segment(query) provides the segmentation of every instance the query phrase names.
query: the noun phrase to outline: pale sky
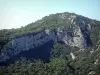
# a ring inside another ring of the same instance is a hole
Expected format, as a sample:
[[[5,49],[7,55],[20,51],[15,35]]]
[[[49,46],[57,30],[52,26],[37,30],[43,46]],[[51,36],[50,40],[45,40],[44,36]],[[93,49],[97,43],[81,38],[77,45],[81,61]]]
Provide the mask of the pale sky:
[[[51,14],[59,13],[64,12],[73,12],[77,14],[81,15],[94,19],[100,20],[100,0],[0,0],[0,29],[7,29],[14,28],[18,28],[22,26],[24,26],[39,19],[40,19],[45,16]]]

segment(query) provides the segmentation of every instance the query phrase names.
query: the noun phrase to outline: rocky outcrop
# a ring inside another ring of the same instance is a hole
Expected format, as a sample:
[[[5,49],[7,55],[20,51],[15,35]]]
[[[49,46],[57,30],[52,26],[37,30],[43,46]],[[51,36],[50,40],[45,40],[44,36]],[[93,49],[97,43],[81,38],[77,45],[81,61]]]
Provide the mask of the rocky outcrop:
[[[51,39],[53,39],[55,41],[62,41],[66,44],[70,46],[75,46],[80,48],[80,50],[84,50],[85,49],[87,45],[87,41],[85,37],[89,36],[88,35],[83,33],[80,27],[78,25],[77,27],[71,28],[67,28],[59,27],[59,28],[54,30],[46,29],[45,31],[47,35],[51,37]]]
[[[35,34],[37,35],[32,35],[35,33],[27,35],[24,36],[11,41],[11,45],[12,44],[10,49],[7,50],[9,51],[3,52],[1,53],[0,58],[0,62],[3,62],[11,58],[12,57],[17,55],[22,52],[27,51],[31,49],[37,48],[38,47],[42,45],[51,40],[52,40],[44,31],[39,33]]]
[[[13,53],[12,56],[17,54],[21,51],[25,51],[30,49],[38,47],[43,44],[51,40],[49,36],[47,36],[45,32],[41,32],[35,35],[30,35],[19,38],[12,41],[12,47],[14,51],[11,53]]]

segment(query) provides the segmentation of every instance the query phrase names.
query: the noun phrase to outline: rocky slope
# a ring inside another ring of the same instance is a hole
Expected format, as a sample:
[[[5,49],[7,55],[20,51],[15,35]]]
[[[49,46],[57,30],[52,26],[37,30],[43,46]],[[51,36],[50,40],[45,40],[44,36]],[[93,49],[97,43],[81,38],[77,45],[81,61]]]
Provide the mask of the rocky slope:
[[[41,46],[42,46],[48,42],[52,41],[52,46],[49,47],[53,48],[53,44],[58,42],[62,42],[71,47],[77,47],[80,49],[77,51],[84,51],[89,48],[91,49],[93,46],[95,49],[95,45],[98,40],[99,40],[98,35],[95,34],[99,34],[100,22],[95,20],[90,19],[82,16],[71,13],[57,13],[59,14],[54,14],[43,18],[42,20],[36,21],[36,22],[31,24],[23,28],[24,29],[28,27],[29,26],[30,29],[32,25],[36,27],[31,28],[33,29],[37,27],[36,26],[40,27],[42,29],[37,29],[35,34],[34,31],[26,35],[25,33],[23,36],[13,39],[7,43],[6,44],[10,43],[10,48],[7,48],[7,51],[4,51],[0,53],[0,61],[1,63],[6,62],[12,59],[14,58],[12,57],[16,57],[20,54],[24,52],[26,52],[32,50],[33,50],[33,51]],[[70,53],[73,58],[73,56],[74,54],[72,52]],[[94,36],[96,35],[96,41],[94,37]],[[46,49],[45,47],[42,49]],[[41,50],[40,51],[41,53]],[[21,58],[21,55],[20,56]]]

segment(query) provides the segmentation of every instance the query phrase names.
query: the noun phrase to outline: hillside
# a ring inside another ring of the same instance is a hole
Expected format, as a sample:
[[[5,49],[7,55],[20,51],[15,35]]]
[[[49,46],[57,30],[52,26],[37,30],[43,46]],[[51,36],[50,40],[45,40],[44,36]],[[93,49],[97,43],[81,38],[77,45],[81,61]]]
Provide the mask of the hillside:
[[[64,12],[66,13],[62,13],[52,14],[48,16],[43,17],[42,19],[37,21],[33,23],[28,24],[27,26],[15,29],[6,29],[0,30],[0,75],[92,75],[90,74],[96,75],[100,75],[100,30],[100,21],[95,20],[73,13]]]

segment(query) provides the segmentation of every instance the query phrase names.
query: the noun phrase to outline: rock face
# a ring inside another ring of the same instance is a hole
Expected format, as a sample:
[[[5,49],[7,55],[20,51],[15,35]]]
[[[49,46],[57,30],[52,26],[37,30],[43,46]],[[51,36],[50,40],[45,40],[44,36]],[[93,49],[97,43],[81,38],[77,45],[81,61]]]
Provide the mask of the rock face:
[[[87,43],[87,37],[89,37],[87,34],[83,33],[80,27],[78,26],[74,28],[67,28],[67,29],[62,27],[58,27],[60,28],[54,30],[46,29],[45,31],[47,35],[51,37],[51,39],[53,39],[55,41],[61,41],[70,46],[74,46],[78,47],[82,50],[83,50],[87,47],[89,43]],[[91,44],[91,43],[90,42],[90,44]]]
[[[82,20],[76,19],[76,17],[74,16],[72,16],[68,19],[71,19],[71,24],[69,28],[66,28],[62,26],[63,27],[59,27],[54,29],[45,29],[45,30],[38,33],[34,35],[35,34],[29,34],[24,36],[11,41],[11,45],[12,43],[10,50],[9,48],[7,52],[2,52],[0,56],[0,62],[4,62],[12,57],[17,55],[22,52],[29,51],[30,49],[34,49],[33,50],[38,47],[41,46],[49,41],[58,42],[60,41],[65,43],[66,45],[79,47],[81,49],[79,50],[84,50],[87,46],[91,45],[91,41],[89,37],[89,32],[91,28],[92,27],[88,24],[84,24],[86,23]],[[64,15],[60,16],[64,19],[65,18]],[[88,31],[88,35],[87,33]]]
[[[47,36],[45,32],[41,32],[35,35],[30,35],[19,38],[12,41],[12,47],[14,51],[12,55],[11,56],[15,55],[19,53],[21,52],[19,51],[25,51],[33,48],[38,47],[43,44],[51,40],[50,37]]]
[[[37,35],[30,34],[16,39],[11,41],[12,46],[11,46],[10,50],[9,48],[7,52],[3,52],[0,56],[0,62],[3,62],[11,58],[12,57],[17,55],[22,52],[27,51],[31,49],[34,49],[46,43],[47,42],[52,40],[44,31],[42,32],[35,34]]]

